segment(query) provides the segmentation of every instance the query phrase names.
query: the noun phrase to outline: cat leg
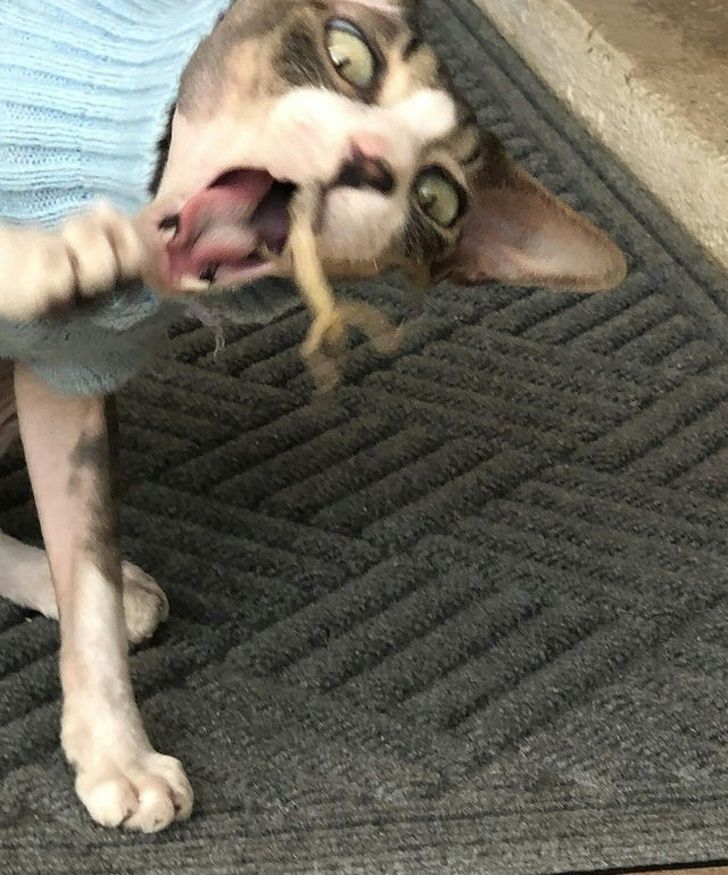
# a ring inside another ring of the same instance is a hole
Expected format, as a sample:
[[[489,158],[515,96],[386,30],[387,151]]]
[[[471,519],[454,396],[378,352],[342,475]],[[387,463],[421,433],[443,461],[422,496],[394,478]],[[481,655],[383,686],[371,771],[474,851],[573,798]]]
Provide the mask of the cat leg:
[[[52,619],[58,619],[58,610],[49,567],[45,551],[23,543],[5,534],[0,531],[0,595],[25,608],[37,611]],[[151,637],[160,623],[167,619],[169,611],[168,601],[164,593],[154,580],[136,565],[126,561],[122,563],[123,603],[127,636],[131,644],[137,644]]]
[[[117,536],[116,483],[112,467],[116,454],[114,416],[103,398],[59,397],[26,368],[17,367],[15,384],[21,432],[59,609],[61,636],[60,674],[63,692],[62,740],[64,751],[76,770],[76,792],[94,820],[101,824],[154,832],[190,815],[193,791],[179,761],[155,752],[149,741],[133,695],[129,669],[123,607],[121,567]]]
[[[58,620],[58,612],[48,562],[44,551],[28,545],[0,532],[0,595],[26,608],[38,611],[48,617]],[[132,563],[124,562],[122,567],[123,583],[123,601],[128,639],[132,643],[138,643],[151,637],[159,624],[168,617],[168,603],[165,595],[153,579]],[[0,364],[0,456],[19,434],[13,380],[13,363],[3,360]]]

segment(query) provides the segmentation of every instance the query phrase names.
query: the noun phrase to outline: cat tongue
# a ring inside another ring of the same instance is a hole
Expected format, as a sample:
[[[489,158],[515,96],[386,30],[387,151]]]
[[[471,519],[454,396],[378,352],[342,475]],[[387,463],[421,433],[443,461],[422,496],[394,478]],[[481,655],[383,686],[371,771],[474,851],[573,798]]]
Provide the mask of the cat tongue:
[[[270,191],[275,181],[267,172],[253,170],[241,170],[226,174],[210,187],[192,198],[179,214],[179,228],[175,237],[167,246],[172,274],[178,277],[186,275],[199,276],[211,265],[233,268],[243,267],[260,242],[260,236],[249,226],[249,221],[258,206]]]

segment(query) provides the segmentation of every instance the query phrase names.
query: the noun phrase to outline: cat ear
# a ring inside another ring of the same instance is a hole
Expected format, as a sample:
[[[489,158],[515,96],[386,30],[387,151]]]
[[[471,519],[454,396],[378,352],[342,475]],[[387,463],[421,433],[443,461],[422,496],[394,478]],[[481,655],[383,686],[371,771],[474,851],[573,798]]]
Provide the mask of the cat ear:
[[[492,280],[511,285],[543,287],[567,291],[603,291],[618,285],[625,277],[627,268],[624,256],[607,235],[548,191],[529,174],[507,162],[498,182],[483,178],[476,187],[458,247],[447,272],[450,278],[464,286]]]

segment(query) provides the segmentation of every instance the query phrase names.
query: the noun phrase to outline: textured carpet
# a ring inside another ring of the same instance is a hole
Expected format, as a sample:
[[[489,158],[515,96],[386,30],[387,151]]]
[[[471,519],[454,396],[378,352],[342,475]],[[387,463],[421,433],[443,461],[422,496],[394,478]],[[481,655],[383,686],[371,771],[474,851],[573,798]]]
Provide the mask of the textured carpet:
[[[395,362],[377,358],[363,345],[354,350],[343,390],[314,404],[296,350],[307,323],[300,309],[259,330],[233,329],[216,361],[210,332],[190,323],[181,326],[164,361],[123,398],[123,456],[130,484],[123,520],[128,555],[157,575],[171,598],[172,618],[153,643],[133,657],[136,686],[155,742],[185,760],[198,794],[195,819],[158,837],[142,837],[95,829],[76,802],[57,745],[56,626],[2,603],[0,612],[0,873],[489,873],[530,874],[728,857],[728,754],[724,742],[728,694],[728,445],[728,319],[723,278],[556,104],[466,0],[431,0],[425,5],[428,27],[485,121],[532,171],[611,230],[630,253],[633,269],[627,284],[613,294],[587,298],[503,289],[434,292],[413,321],[405,350]],[[2,528],[18,535],[36,532],[27,481],[17,454],[2,461]],[[395,314],[411,317],[410,300],[384,281],[368,293]]]

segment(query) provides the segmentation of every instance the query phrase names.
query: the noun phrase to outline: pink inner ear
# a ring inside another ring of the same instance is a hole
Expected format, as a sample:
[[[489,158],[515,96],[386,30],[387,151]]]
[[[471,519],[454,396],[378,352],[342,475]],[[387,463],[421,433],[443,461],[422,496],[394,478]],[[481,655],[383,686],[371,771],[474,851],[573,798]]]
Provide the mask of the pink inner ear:
[[[471,207],[455,259],[453,278],[467,284],[493,280],[515,285],[540,286],[566,290],[598,291],[612,288],[624,278],[626,267],[623,255],[607,236],[584,217],[577,214],[564,203],[549,193],[523,171],[515,171],[509,187],[481,189]]]

